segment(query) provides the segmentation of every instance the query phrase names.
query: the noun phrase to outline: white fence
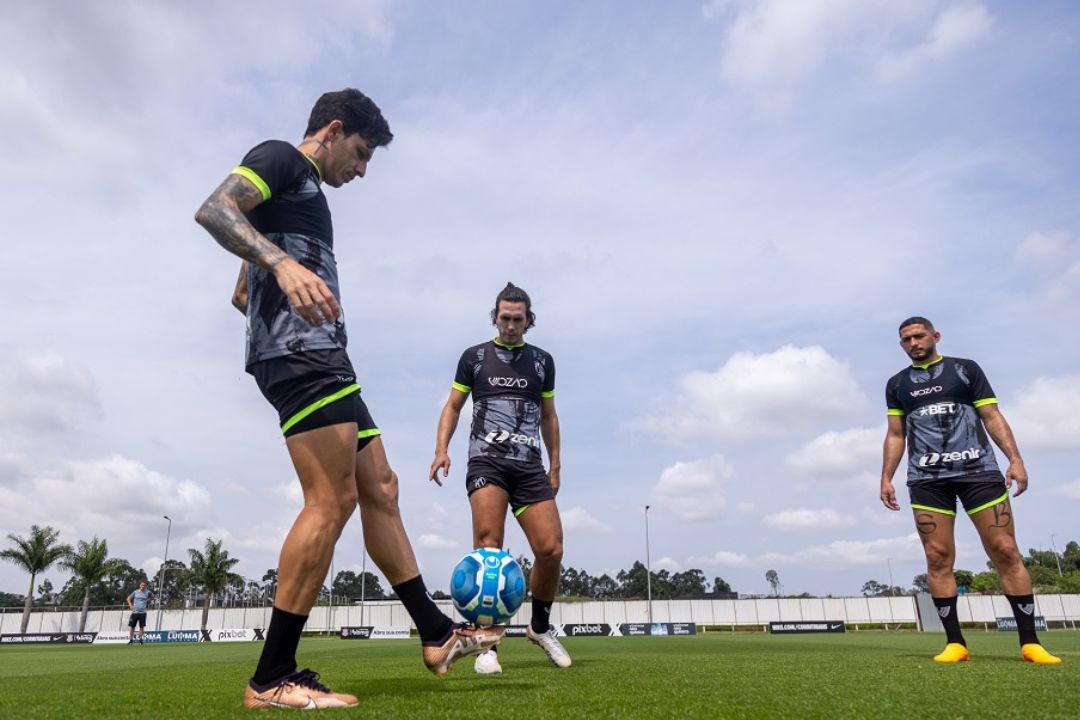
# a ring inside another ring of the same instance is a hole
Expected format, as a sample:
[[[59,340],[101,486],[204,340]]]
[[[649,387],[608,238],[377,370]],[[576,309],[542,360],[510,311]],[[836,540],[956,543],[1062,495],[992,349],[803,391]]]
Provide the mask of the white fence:
[[[762,626],[774,621],[781,622],[822,620],[845,621],[848,625],[918,623],[916,603],[912,596],[895,597],[801,598],[767,598],[732,600],[653,600],[651,620],[658,622],[692,622],[702,625],[731,626]],[[397,601],[378,601],[357,605],[313,608],[305,630],[336,632],[342,626],[411,627],[412,623],[403,606]],[[640,600],[628,601],[613,600],[554,604],[551,618],[553,623],[641,623],[649,621],[649,603]],[[961,622],[994,623],[996,617],[1011,617],[1012,613],[1006,597],[961,595],[958,605]],[[210,608],[208,628],[267,627],[271,608],[258,608]],[[1036,595],[1036,613],[1051,623],[1080,621],[1080,595]],[[80,611],[34,611],[27,632],[74,632],[79,630]],[[126,630],[129,611],[96,609],[89,613],[85,631],[90,632]],[[161,630],[195,629],[200,626],[202,608],[162,611]],[[21,611],[0,612],[0,634],[14,634],[20,631]],[[510,622],[525,625],[531,618],[531,608],[527,602]],[[158,613],[150,609],[147,620],[147,629],[158,629]],[[437,601],[445,613],[453,613],[450,601]]]

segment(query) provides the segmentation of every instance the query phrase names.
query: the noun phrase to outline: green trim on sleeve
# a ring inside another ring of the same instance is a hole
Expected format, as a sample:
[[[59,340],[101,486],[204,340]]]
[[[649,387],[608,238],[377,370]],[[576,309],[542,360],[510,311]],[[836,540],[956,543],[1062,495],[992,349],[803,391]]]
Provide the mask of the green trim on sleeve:
[[[981,511],[1007,501],[1009,496],[1007,489],[1006,492],[1001,496],[989,502],[983,504],[973,509],[966,511],[969,516],[973,515]]]
[[[891,408],[887,410],[887,416],[904,416],[905,412],[900,409],[893,409]]]
[[[264,202],[271,198],[271,192],[265,181],[254,171],[249,168],[242,166],[238,166],[231,171],[231,174],[236,174],[250,181],[260,192]]]
[[[989,398],[985,398],[980,400],[976,400],[973,404],[975,408],[979,408],[986,405],[994,404],[998,404],[998,399],[995,397],[991,397]]]
[[[924,510],[942,514],[952,516],[956,515],[955,511],[923,505],[911,504],[912,509]]]
[[[340,399],[355,393],[359,392],[361,388],[358,384],[353,383],[332,394],[310,404],[299,411],[289,418],[281,427],[283,434],[299,422],[318,410]]]
[[[541,397],[544,398],[553,398],[555,394],[555,390],[550,390],[552,391],[542,391],[541,393]]]
[[[452,383],[452,389],[453,389],[465,394],[469,394],[471,392],[471,388],[456,382]]]

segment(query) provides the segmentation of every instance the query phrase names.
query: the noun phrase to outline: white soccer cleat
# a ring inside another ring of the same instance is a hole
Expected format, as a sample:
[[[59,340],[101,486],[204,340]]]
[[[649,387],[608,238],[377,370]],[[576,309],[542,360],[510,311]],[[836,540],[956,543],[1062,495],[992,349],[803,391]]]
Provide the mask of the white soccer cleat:
[[[477,655],[474,664],[474,669],[477,674],[488,675],[501,674],[502,670],[496,651],[488,650]]]
[[[543,633],[538,633],[534,632],[530,624],[526,628],[526,635],[529,640],[543,649],[552,663],[561,668],[566,668],[571,666],[572,662],[568,653],[561,643],[556,637],[554,627],[549,626],[549,629]]]

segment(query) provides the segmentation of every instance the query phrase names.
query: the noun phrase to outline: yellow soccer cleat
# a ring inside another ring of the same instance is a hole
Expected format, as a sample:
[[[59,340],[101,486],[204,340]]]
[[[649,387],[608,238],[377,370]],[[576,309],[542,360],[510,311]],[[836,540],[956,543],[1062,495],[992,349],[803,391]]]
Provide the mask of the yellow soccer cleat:
[[[1062,660],[1051,654],[1042,646],[1036,643],[1028,643],[1021,646],[1021,653],[1024,660],[1035,664],[1054,665],[1061,664]]]
[[[933,657],[933,661],[940,663],[950,663],[967,662],[969,658],[969,652],[965,645],[958,643],[948,643],[943,651],[939,654]]]

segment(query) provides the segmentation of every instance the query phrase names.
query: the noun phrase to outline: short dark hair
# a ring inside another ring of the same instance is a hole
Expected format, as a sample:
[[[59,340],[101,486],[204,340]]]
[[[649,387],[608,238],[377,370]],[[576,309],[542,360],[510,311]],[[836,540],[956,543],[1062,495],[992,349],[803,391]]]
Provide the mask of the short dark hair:
[[[931,321],[924,317],[918,316],[912,316],[901,322],[897,332],[902,332],[903,329],[908,326],[918,324],[922,325],[932,332],[935,330],[934,326]]]
[[[509,281],[504,288],[498,293],[491,315],[492,325],[496,324],[496,319],[498,315],[499,303],[503,301],[516,303],[521,302],[525,304],[527,321],[525,330],[532,328],[535,324],[535,315],[531,309],[531,299],[525,290],[515,285]]]
[[[343,90],[324,93],[316,102],[311,112],[304,137],[309,137],[333,121],[339,119],[342,123],[345,136],[358,133],[375,147],[388,145],[393,139],[388,123],[375,103],[360,91],[353,88],[347,88]]]

